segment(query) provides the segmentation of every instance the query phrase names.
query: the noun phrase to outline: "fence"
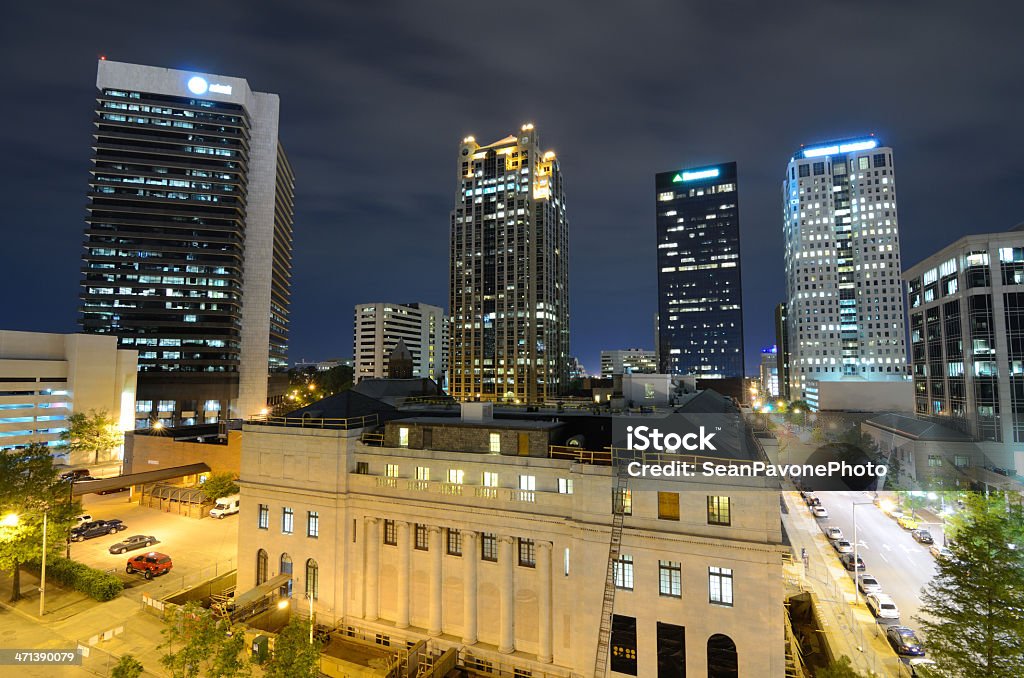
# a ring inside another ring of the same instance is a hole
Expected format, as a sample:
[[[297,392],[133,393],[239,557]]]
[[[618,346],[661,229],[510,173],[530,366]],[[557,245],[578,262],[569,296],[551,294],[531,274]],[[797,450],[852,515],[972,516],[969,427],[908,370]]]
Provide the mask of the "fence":
[[[358,417],[342,418],[327,418],[308,416],[297,417],[275,416],[258,417],[250,419],[247,423],[260,425],[343,430],[351,430],[375,426],[379,423],[377,413]]]

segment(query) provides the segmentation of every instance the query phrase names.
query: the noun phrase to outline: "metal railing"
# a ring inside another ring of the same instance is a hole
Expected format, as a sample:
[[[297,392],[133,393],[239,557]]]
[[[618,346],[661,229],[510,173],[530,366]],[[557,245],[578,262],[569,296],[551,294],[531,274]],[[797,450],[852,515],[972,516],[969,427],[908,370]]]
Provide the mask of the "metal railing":
[[[274,416],[256,417],[249,419],[247,423],[271,426],[278,426],[342,430],[352,430],[379,425],[379,419],[377,414],[364,415],[366,416],[343,418],[321,418],[309,416],[298,417]]]
[[[576,461],[576,462],[597,465],[611,465],[612,461],[612,453],[608,450],[598,451],[569,446],[559,445],[549,445],[549,458]]]

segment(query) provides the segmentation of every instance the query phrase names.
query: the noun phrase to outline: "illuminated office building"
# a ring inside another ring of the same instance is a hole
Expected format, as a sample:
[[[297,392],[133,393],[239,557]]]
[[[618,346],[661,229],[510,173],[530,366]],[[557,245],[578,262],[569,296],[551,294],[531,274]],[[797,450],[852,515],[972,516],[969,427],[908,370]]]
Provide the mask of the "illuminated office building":
[[[658,352],[661,373],[690,374],[703,378],[743,378],[744,370],[739,220],[736,162],[660,173],[656,177],[658,292]]]
[[[248,417],[267,407],[269,376],[283,393],[287,355],[293,212],[293,174],[278,140],[279,97],[252,91],[241,78],[99,60],[81,302],[81,322],[84,332],[117,336],[120,347],[139,351],[136,420],[141,427],[156,419],[167,425],[210,422],[222,417]]]
[[[451,360],[450,394],[460,400],[540,402],[566,393],[569,358],[568,264],[568,226],[562,177],[558,160],[552,151],[542,152],[535,126],[525,123],[519,132],[481,147],[472,136],[461,141],[458,164],[458,192],[451,216],[450,263]]]
[[[424,303],[400,304],[379,302],[359,304],[355,307],[354,346],[354,383],[370,378],[386,378],[392,376],[388,372],[389,357],[399,341],[403,341],[413,357],[413,373],[415,377],[432,379],[439,384],[443,384],[448,367],[448,324],[442,308]]]
[[[900,277],[900,253],[892,150],[872,137],[823,143],[802,148],[790,159],[782,187],[783,200],[790,388],[793,398],[804,397],[813,406],[818,382],[845,380],[888,381],[903,380],[906,357],[903,304]]]

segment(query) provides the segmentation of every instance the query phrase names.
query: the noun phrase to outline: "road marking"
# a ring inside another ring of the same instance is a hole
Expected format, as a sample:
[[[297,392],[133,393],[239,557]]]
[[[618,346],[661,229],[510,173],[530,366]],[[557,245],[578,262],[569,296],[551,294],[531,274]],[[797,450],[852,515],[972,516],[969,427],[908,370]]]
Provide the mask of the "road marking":
[[[864,541],[862,540],[857,543],[858,547],[869,549],[869,548],[868,544]]]
[[[889,562],[887,558],[880,552],[879,555],[884,561],[888,563]]]
[[[882,546],[885,550],[890,551],[892,550],[891,546],[887,544],[883,544]]]

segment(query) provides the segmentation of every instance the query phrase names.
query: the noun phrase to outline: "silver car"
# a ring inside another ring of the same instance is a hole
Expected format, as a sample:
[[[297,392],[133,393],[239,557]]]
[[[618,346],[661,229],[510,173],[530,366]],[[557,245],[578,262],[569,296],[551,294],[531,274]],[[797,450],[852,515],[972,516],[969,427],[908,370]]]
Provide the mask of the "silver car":
[[[879,593],[883,590],[879,582],[871,574],[860,574],[857,578],[858,587],[864,594]]]
[[[832,542],[833,547],[837,552],[841,554],[848,553],[852,553],[854,549],[852,544],[847,540],[843,539],[839,539]]]

